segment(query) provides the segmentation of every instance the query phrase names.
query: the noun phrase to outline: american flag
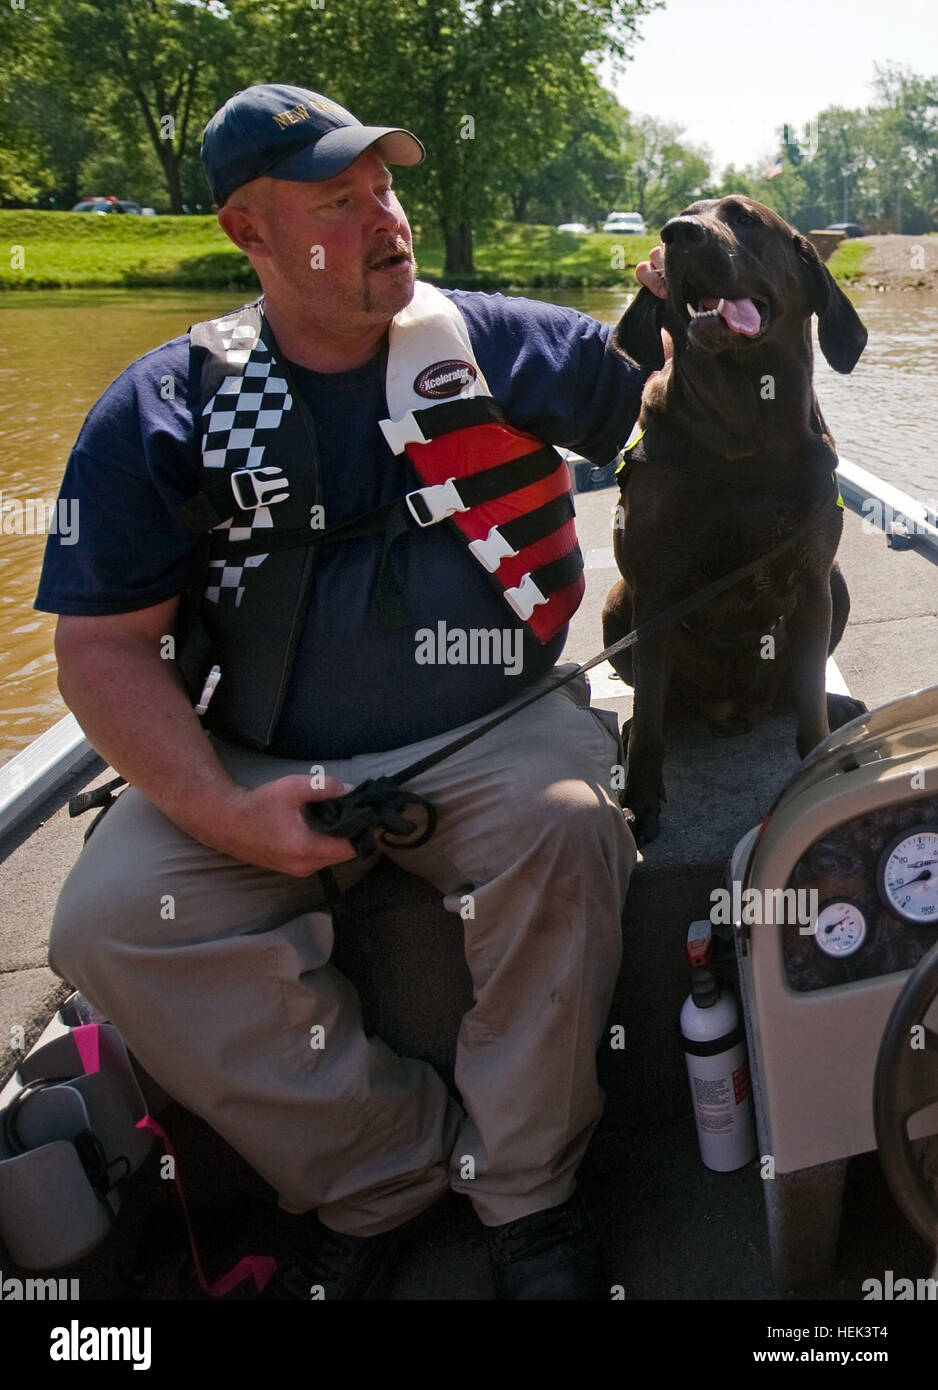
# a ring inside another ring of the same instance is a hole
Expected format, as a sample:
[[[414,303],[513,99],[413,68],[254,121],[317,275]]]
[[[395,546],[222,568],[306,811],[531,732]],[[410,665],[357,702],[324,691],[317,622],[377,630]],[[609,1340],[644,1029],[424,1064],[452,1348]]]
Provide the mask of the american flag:
[[[777,160],[764,171],[763,177],[769,179],[779,175],[783,172],[783,162],[781,156]]]

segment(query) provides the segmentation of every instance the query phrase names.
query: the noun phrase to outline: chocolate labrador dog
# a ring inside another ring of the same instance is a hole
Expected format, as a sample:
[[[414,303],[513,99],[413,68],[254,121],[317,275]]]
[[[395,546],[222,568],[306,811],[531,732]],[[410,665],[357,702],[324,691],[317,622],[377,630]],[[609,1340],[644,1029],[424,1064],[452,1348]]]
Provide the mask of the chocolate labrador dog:
[[[825,696],[825,659],[843,633],[850,602],[834,558],[843,524],[833,472],[838,458],[812,388],[811,318],[817,314],[820,348],[835,371],[850,373],[866,344],[867,331],[808,241],[770,209],[742,195],[695,202],[662,228],[668,298],[660,299],[642,287],[613,334],[611,347],[641,366],[661,368],[646,381],[638,425],[644,432],[623,470],[613,549],[622,578],[608,595],[603,617],[605,645],[718,578],[764,555],[805,522],[808,529],[765,567],[669,628],[643,640],[611,663],[635,691],[623,804],[630,810],[639,845],[657,835],[662,783],[665,704],[702,707],[717,733],[741,732],[750,714],[792,694],[797,710],[797,750],[802,758],[837,726],[865,709],[856,701]],[[664,362],[660,328],[673,337],[673,359]]]

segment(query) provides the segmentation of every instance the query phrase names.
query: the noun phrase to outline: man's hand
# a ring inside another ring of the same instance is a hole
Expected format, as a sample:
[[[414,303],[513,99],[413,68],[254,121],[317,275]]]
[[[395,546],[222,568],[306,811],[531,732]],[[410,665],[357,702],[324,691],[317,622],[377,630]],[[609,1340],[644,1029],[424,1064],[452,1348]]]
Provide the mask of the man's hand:
[[[172,634],[179,600],[173,599],[150,608],[101,618],[62,616],[55,635],[60,691],[98,753],[172,821],[196,841],[248,864],[299,877],[315,874],[321,868],[356,858],[351,842],[314,832],[302,817],[302,804],[342,794],[345,787],[334,781],[315,789],[307,776],[291,775],[252,789],[237,784],[222,766],[200,724],[172,659],[162,659],[166,635]]]
[[[636,277],[641,285],[646,288],[658,298],[666,299],[669,293],[664,271],[664,248],[660,244],[652,249],[648,261],[636,265]],[[673,341],[668,331],[662,328],[661,333],[665,362],[673,356]]]
[[[233,798],[229,817],[210,838],[213,847],[241,861],[296,877],[310,876],[324,868],[355,859],[357,854],[349,841],[313,831],[304,818],[303,807],[306,803],[342,796],[351,788],[333,778],[325,778],[322,788],[311,788],[310,779],[302,775],[288,775],[252,789],[238,788],[240,795]]]
[[[648,261],[639,263],[636,267],[636,277],[641,285],[648,289],[659,298],[668,298],[668,288],[664,273],[664,248],[659,244],[652,250]]]

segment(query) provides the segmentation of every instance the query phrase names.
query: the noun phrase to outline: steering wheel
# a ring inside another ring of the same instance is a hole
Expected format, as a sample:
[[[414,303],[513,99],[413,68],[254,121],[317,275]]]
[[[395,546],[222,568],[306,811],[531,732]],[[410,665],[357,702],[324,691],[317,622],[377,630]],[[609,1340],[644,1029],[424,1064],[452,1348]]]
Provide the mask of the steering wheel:
[[[887,1021],[876,1064],[873,1097],[875,1131],[881,1162],[894,1199],[916,1232],[934,1252],[938,1246],[938,1197],[925,1179],[914,1156],[906,1129],[909,1119],[938,1100],[938,1034],[923,1023],[938,996],[938,946],[937,942],[913,969]],[[912,1029],[920,1027],[923,1031],[913,1039]]]

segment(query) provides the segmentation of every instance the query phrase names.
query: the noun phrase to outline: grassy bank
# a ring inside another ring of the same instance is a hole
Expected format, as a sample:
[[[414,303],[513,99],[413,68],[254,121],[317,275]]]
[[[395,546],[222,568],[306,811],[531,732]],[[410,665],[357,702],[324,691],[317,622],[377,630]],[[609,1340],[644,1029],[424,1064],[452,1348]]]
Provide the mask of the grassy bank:
[[[255,288],[257,283],[251,266],[226,238],[213,215],[146,217],[0,210],[0,289],[26,289],[170,287],[195,288]],[[487,289],[582,288],[634,285],[634,265],[647,256],[657,236],[618,238],[600,233],[578,235],[527,224],[501,223],[475,236],[475,276],[443,277],[444,249],[439,234],[415,228],[415,248],[422,277],[438,283]],[[837,249],[828,264],[837,281],[847,286],[863,279],[863,263],[872,246],[867,240],[848,240]]]
[[[146,217],[27,211],[0,211],[0,289],[36,289],[155,286],[206,287],[252,286],[255,282],[252,268],[224,236],[214,216]]]
[[[0,211],[0,289],[37,289],[168,286],[200,288],[253,287],[256,283],[251,266],[222,233],[214,216],[104,217],[56,212]],[[578,236],[546,227],[504,223],[475,238],[476,275],[449,280],[443,277],[444,249],[439,236],[414,234],[421,275],[436,282],[500,289],[553,286],[584,287],[632,284],[634,265],[655,245],[655,237],[619,239],[601,234]]]
[[[872,242],[864,238],[845,238],[837,247],[827,263],[828,268],[839,284],[846,288],[859,283],[864,279],[864,266],[873,248]]]
[[[572,288],[634,286],[634,266],[646,257],[658,240],[657,235],[620,237],[598,233],[582,235],[560,232],[550,227],[509,222],[499,224],[491,231],[476,238],[474,257],[477,273],[473,281],[469,276],[451,280],[443,278],[444,248],[441,239],[431,236],[422,237],[414,243],[422,276],[440,283],[509,289],[553,287]]]

